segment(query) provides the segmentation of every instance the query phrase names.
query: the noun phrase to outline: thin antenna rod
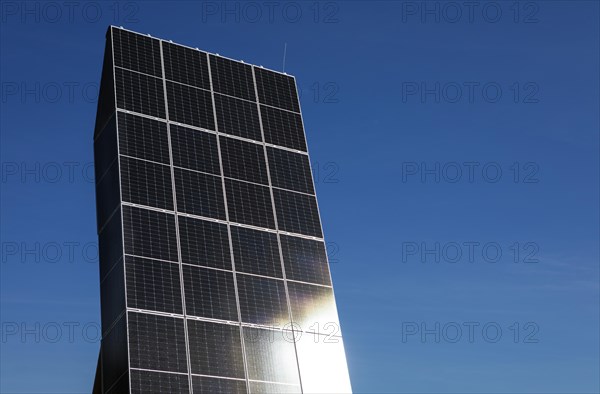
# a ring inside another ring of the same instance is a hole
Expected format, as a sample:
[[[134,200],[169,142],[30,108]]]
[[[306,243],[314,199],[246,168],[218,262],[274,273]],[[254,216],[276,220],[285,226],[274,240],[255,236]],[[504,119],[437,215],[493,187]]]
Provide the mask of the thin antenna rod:
[[[285,43],[284,46],[283,63],[283,67],[282,71],[285,72],[285,65],[286,57],[287,47],[287,43]]]

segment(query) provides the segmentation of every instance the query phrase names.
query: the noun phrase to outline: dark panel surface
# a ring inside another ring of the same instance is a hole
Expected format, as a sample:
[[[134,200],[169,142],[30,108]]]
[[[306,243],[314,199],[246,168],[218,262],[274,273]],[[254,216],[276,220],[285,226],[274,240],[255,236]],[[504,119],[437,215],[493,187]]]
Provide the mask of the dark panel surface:
[[[213,174],[220,175],[220,168],[217,144],[216,135],[201,131],[170,124],[171,141],[173,156],[173,164],[176,166]]]
[[[225,220],[226,218],[223,193],[222,177],[176,168],[175,169],[175,180],[178,211],[200,216],[215,218]]]
[[[204,52],[169,43],[162,41],[165,71],[165,79],[205,89],[210,90],[210,83],[207,59],[207,54]]]
[[[185,293],[186,309],[186,315],[233,321],[238,321],[233,274],[227,271],[222,271],[206,268],[183,265],[183,273]]]
[[[261,114],[264,133],[265,142],[272,144],[302,151],[307,151],[303,126],[301,116],[298,114],[261,105]]]
[[[169,164],[169,151],[167,129],[166,123],[130,114],[122,113],[117,113],[118,122],[119,148],[120,154],[161,163],[164,164]]]
[[[289,279],[326,285],[331,285],[329,270],[326,253],[325,245],[323,242],[284,235],[280,236],[283,257],[286,274],[286,278]]]
[[[173,261],[178,261],[176,234],[175,226],[174,215],[138,208],[123,206],[124,237],[125,249],[125,253],[145,257]]]
[[[225,179],[226,187],[227,202],[229,213],[229,219],[234,222],[274,229],[275,227],[273,212],[269,188],[267,187],[234,180]]]
[[[244,369],[240,333],[238,326],[206,322],[188,319],[188,326],[190,353],[192,373],[207,375],[240,378],[244,378]]]
[[[208,91],[172,82],[167,81],[167,96],[169,112],[169,120],[211,130],[215,130],[211,93]]]
[[[313,181],[308,156],[276,148],[267,147],[269,167],[272,186],[296,191],[310,194],[314,194]]]
[[[231,261],[228,237],[227,226],[223,224],[179,216],[179,225],[181,246],[182,262],[191,264],[231,270]]]
[[[268,180],[266,166],[264,149],[262,145],[225,137],[219,137],[224,176],[261,184],[268,185]]]
[[[131,370],[131,392],[138,394],[162,394],[166,393],[181,394],[190,394],[189,387],[188,375],[149,371],[135,370]]]
[[[247,392],[246,384],[245,380],[223,379],[200,376],[192,376],[193,394],[246,394]]]
[[[235,261],[236,271],[281,278],[282,276],[282,271],[277,239],[277,234],[235,226],[231,226],[231,234]]]
[[[254,67],[259,98],[260,103],[297,112],[300,112],[295,82],[292,77],[264,69]]]
[[[163,90],[163,81],[161,79],[122,69],[115,68],[117,107],[123,109],[140,113],[160,118],[165,118],[165,106]]]
[[[159,40],[117,28],[112,28],[113,38],[115,66],[137,71],[158,77],[162,77],[161,61],[160,54],[160,45]]]
[[[256,103],[243,100],[223,95],[217,93],[214,95],[217,120],[219,132],[246,138],[258,141],[262,141],[262,136],[260,126],[260,122],[258,114],[258,109]]]
[[[316,199],[316,197],[277,189],[273,189],[276,210],[279,229],[284,231],[318,237],[322,237],[322,235]]]
[[[169,166],[121,156],[120,158],[121,176],[122,199],[127,202],[169,210],[173,210],[173,198],[172,191],[171,170]]]
[[[183,319],[140,313],[128,312],[130,355],[130,368],[137,368],[177,372],[187,372],[185,339]]]
[[[183,312],[182,306],[179,265],[177,264],[130,256],[126,256],[125,260],[127,291],[127,303],[129,308],[134,308],[164,312],[182,314]]]
[[[255,101],[255,92],[251,66],[238,62],[220,57],[209,55],[211,68],[213,88],[215,92],[223,93],[232,96],[238,97],[243,99]]]
[[[284,282],[280,280],[240,274],[236,275],[237,281],[242,321],[244,322],[258,324],[268,326],[282,327],[290,322],[287,305]]]

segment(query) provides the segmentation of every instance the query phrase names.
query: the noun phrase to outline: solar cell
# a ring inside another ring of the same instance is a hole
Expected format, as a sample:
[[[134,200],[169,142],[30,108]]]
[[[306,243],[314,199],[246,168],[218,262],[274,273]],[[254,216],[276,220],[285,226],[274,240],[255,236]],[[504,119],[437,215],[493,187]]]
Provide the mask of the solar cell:
[[[216,93],[214,94],[215,104],[215,108],[219,132],[237,136],[258,141],[262,141],[258,109],[256,103],[243,100]]]
[[[185,292],[186,312],[187,316],[194,316],[233,321],[238,321],[233,274],[227,271],[223,271],[193,266],[183,265],[183,275]]]
[[[214,117],[212,103],[212,99],[210,91],[205,90],[192,87],[178,83],[167,81],[167,97],[169,112],[169,120],[176,122],[211,130],[215,130]]]
[[[178,261],[176,233],[174,215],[138,208],[123,205],[124,242],[125,248],[125,253],[145,257],[173,261]]]
[[[165,79],[205,89],[210,90],[210,79],[208,69],[207,53],[166,42],[162,42],[165,72]]]
[[[295,81],[292,77],[264,69],[255,67],[255,71],[256,81],[259,99],[261,103],[297,112],[300,112]]]
[[[178,220],[181,249],[182,262],[190,264],[231,270],[231,261],[228,237],[227,226],[223,224],[179,216]]]
[[[310,194],[314,194],[313,181],[308,156],[276,148],[267,147],[270,174],[272,186],[291,190]]]
[[[281,110],[261,105],[260,109],[264,133],[265,142],[301,151],[307,151],[306,143],[303,129],[301,116],[296,113]]]
[[[166,118],[164,95],[163,92],[163,83],[161,79],[131,71],[119,68],[115,68],[115,76],[117,107],[123,109],[160,118]]]
[[[278,189],[274,189],[273,192],[279,229],[284,231],[318,237],[322,237],[320,221],[317,206],[316,197]]]
[[[178,211],[201,216],[226,220],[222,181],[221,177],[177,168],[174,171]]]
[[[224,176],[241,180],[268,185],[268,181],[265,158],[264,149],[262,145],[225,137],[219,137]]]
[[[210,55],[210,62],[213,88],[215,92],[221,93],[248,100],[256,101],[252,71],[252,67],[248,65],[221,57]]]

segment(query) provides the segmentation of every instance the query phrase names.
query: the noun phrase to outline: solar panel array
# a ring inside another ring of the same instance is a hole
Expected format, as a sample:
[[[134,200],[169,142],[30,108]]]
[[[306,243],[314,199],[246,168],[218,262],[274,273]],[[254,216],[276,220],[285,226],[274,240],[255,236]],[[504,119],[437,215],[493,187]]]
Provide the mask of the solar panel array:
[[[350,392],[343,346],[331,358],[316,357],[326,375],[319,377],[304,376],[302,366],[307,362],[296,348],[301,336],[313,335],[315,343],[331,340],[340,343],[341,337],[294,78],[289,76],[113,27],[108,37],[112,42],[114,65],[119,176],[122,206],[112,216],[122,215],[122,226],[107,225],[103,231],[123,231],[123,272],[110,268],[102,270],[102,284],[109,286],[111,276],[124,275],[126,310],[109,322],[103,320],[103,342],[114,343],[113,332],[123,319],[127,322],[129,374],[104,380],[104,393],[127,386],[131,392],[258,393],[287,393],[312,392],[304,387],[320,387],[318,380],[337,382],[332,392]],[[337,377],[326,373],[332,362],[343,366]],[[338,328],[328,333],[322,327],[328,324]]]

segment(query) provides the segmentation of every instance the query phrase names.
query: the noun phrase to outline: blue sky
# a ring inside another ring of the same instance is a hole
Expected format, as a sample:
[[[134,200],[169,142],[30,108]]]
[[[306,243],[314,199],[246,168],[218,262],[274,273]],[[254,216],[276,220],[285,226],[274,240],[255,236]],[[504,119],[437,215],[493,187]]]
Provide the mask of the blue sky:
[[[281,71],[284,44],[288,43],[285,69],[297,78],[326,239],[330,244],[332,272],[354,392],[425,393],[590,393],[599,391],[599,22],[599,3],[594,1],[476,2],[472,9],[460,2],[417,2],[230,2],[225,10],[222,2],[72,2],[5,2],[1,3],[1,216],[2,260],[0,266],[2,338],[0,392],[90,392],[98,350],[99,292],[92,171],[92,136],[106,27],[112,24]]]

